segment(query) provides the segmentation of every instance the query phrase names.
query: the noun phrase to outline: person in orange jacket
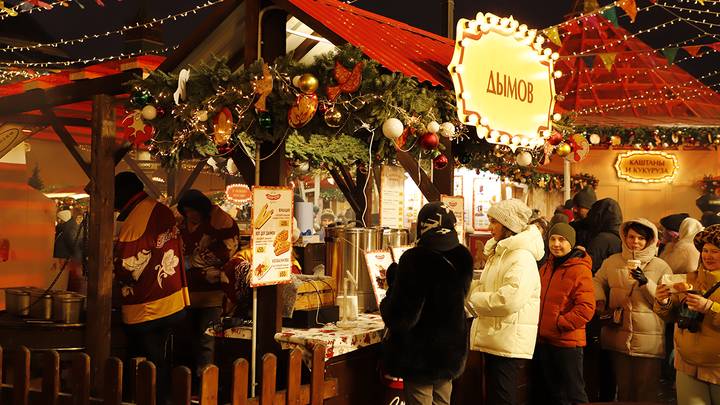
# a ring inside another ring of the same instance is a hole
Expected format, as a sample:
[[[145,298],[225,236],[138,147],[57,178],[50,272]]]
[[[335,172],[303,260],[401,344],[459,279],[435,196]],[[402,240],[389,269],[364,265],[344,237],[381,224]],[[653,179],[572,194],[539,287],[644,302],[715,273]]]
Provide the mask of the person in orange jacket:
[[[583,250],[575,247],[576,231],[567,223],[556,223],[548,233],[548,243],[550,255],[540,270],[541,282],[541,297],[538,339],[533,358],[534,386],[536,400],[544,404],[572,404],[588,402],[583,375],[583,348],[586,344],[585,326],[593,316],[595,308],[595,299],[591,272],[592,264],[591,257]]]

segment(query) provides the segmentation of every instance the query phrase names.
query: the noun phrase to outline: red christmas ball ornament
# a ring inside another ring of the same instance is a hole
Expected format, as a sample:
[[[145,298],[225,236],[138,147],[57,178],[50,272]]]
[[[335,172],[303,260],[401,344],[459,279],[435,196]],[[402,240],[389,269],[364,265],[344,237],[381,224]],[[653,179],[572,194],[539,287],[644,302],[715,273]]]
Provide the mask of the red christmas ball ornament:
[[[217,146],[218,154],[224,155],[230,153],[233,148],[231,145],[227,144],[223,145],[219,145]]]
[[[550,145],[555,146],[561,143],[563,139],[563,137],[560,133],[556,132],[553,132],[549,138],[548,137],[547,141]]]
[[[157,118],[161,118],[165,116],[166,112],[165,108],[161,107],[156,107],[156,110]]]
[[[437,148],[439,143],[439,136],[435,133],[427,133],[422,135],[419,141],[421,147],[426,150],[432,150]]]
[[[433,167],[437,170],[443,170],[448,164],[448,159],[444,154],[440,154],[435,158],[433,160]]]

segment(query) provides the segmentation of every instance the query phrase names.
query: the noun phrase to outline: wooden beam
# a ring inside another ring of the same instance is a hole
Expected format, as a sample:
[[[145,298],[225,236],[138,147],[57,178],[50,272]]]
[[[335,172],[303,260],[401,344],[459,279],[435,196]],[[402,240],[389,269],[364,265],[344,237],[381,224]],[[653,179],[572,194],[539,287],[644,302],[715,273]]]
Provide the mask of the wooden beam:
[[[231,156],[233,160],[238,168],[240,174],[247,185],[250,186],[254,184],[254,180],[255,166],[252,160],[244,153],[239,149],[243,146],[239,145],[231,152]]]
[[[87,352],[92,359],[91,370],[95,392],[102,392],[104,366],[110,354],[111,307],[113,268],[113,237],[114,219],[113,214],[114,192],[114,163],[116,128],[114,101],[110,95],[95,95],[93,99],[93,118],[91,154],[91,174],[92,184],[90,198],[91,205],[88,244],[89,270],[86,334]]]
[[[225,0],[218,6],[213,8],[208,17],[199,24],[194,29],[183,41],[178,48],[174,51],[158,66],[157,70],[165,72],[170,72],[176,69],[220,24],[243,0]]]
[[[340,45],[346,43],[347,41],[325,25],[323,22],[315,18],[301,9],[297,7],[288,0],[273,0],[274,3],[286,10],[292,15],[296,17],[314,31],[318,33],[323,37],[327,39],[335,45]]]
[[[44,107],[41,109],[45,118],[47,119],[62,142],[75,160],[88,177],[88,178],[92,178],[90,164],[82,154],[77,143],[70,133],[59,121],[50,107]]]
[[[159,199],[161,195],[161,192],[155,183],[149,178],[147,176],[140,166],[137,163],[134,159],[127,155],[122,158],[125,162],[144,184],[148,193],[151,197],[155,199]]]
[[[259,30],[260,18],[261,0],[244,0],[245,14],[244,27],[245,25],[245,33],[244,37],[245,41],[245,45],[243,50],[244,54],[244,61],[247,66],[257,60],[260,53],[258,46],[259,42],[258,34]]]
[[[440,192],[432,182],[429,177],[419,165],[416,159],[407,152],[397,150],[397,160],[416,184],[426,199],[431,202],[440,201]]]
[[[2,121],[8,123],[38,126],[43,127],[51,125],[50,120],[46,117],[42,115],[20,114],[16,114],[12,115],[2,115]],[[83,118],[65,117],[56,116],[56,119],[61,125],[73,127],[91,127],[91,121]]]
[[[184,193],[190,189],[205,166],[208,161],[201,159],[190,174],[184,183],[177,195],[177,199],[181,198]]]
[[[306,38],[293,50],[293,54],[292,56],[293,60],[298,61],[304,57],[317,45],[318,41],[314,39]],[[314,36],[320,35],[314,31],[310,34]]]
[[[11,115],[36,110],[43,107],[51,107],[85,101],[98,94],[116,95],[126,92],[124,84],[142,74],[142,69],[131,69],[118,74],[105,76],[101,78],[85,80],[55,87],[45,90],[37,89],[18,94],[0,98],[0,111],[3,115]]]

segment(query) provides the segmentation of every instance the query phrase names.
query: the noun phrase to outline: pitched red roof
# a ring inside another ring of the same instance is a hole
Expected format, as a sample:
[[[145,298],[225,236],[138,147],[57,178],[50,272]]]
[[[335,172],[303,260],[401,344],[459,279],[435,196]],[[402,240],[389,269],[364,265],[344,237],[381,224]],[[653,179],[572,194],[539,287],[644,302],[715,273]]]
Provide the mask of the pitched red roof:
[[[677,65],[668,65],[668,59],[623,28],[615,26],[600,14],[562,25],[559,30],[562,44],[558,51],[561,57],[555,67],[563,71],[564,76],[556,81],[556,91],[565,98],[557,103],[558,109],[577,112],[576,122],[588,124],[629,126],[680,125],[694,125],[705,126],[720,125],[720,95]],[[615,60],[609,71],[603,63],[601,54],[616,53]],[[574,54],[582,54],[586,56],[568,57]]]
[[[452,89],[452,84],[447,68],[454,50],[454,41],[449,39],[367,11],[337,0],[288,0],[283,3],[308,26],[332,41],[336,42],[340,39],[362,49],[367,56],[377,61],[389,70],[402,73],[422,81]]]

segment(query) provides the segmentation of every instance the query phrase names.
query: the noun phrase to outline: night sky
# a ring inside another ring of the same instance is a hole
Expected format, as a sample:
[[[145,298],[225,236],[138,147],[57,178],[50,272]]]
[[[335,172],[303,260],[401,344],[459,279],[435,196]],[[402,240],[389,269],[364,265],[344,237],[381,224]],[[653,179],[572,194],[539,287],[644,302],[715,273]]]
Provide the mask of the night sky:
[[[42,42],[62,38],[74,38],[90,33],[100,33],[118,28],[135,20],[141,0],[105,0],[106,7],[98,7],[93,0],[81,0],[87,8],[83,11],[74,4],[67,8],[57,7],[52,10],[0,21],[0,37],[19,35]],[[455,18],[474,18],[477,12],[491,12],[500,16],[512,15],[518,20],[532,28],[542,29],[563,21],[572,8],[573,0],[515,0],[509,1],[487,0],[455,0]],[[438,34],[442,32],[442,0],[355,0],[353,5],[409,24]],[[108,38],[92,40],[81,46],[69,46],[59,48],[70,58],[115,55],[122,51],[122,36],[113,36]],[[643,35],[638,37],[657,49],[679,41],[696,37],[702,32],[684,23]],[[165,43],[171,45],[179,44],[208,13],[207,9],[194,16],[167,23],[162,26]],[[157,18],[187,10],[204,2],[197,0],[146,0],[148,15]],[[636,23],[630,24],[626,17],[620,17],[620,24],[632,33],[675,18],[658,6],[652,10],[639,13]],[[720,58],[715,55],[684,63],[679,66],[699,77],[715,69],[720,63]],[[693,44],[720,41],[720,25],[716,27],[701,26],[712,36],[706,36],[687,44]],[[720,19],[716,16],[689,13],[685,15],[696,19],[705,19],[720,24]],[[720,3],[707,2],[705,8],[720,12]],[[671,0],[667,2],[686,7],[698,7],[689,2]],[[31,54],[12,55],[15,60],[29,58]],[[650,4],[648,0],[637,0],[638,7],[644,7]],[[717,79],[711,78],[706,81],[707,85],[717,83]],[[0,54],[0,59],[9,60],[8,54]],[[19,0],[7,0],[6,4],[16,4]],[[610,0],[599,0],[600,5],[608,4]]]

